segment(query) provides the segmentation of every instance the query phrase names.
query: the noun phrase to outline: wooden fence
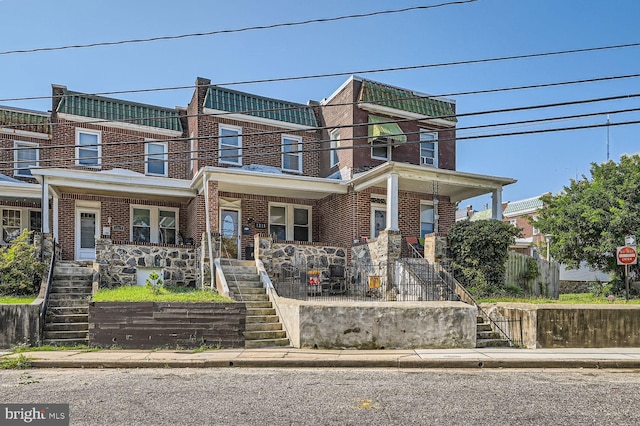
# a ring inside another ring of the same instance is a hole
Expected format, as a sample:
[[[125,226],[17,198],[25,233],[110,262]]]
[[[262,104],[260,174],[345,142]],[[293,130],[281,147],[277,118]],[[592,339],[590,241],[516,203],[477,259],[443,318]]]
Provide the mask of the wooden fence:
[[[539,258],[535,258],[510,251],[506,264],[505,285],[514,286],[521,288],[528,295],[545,297],[557,299],[559,294],[559,265],[555,262],[549,262]]]

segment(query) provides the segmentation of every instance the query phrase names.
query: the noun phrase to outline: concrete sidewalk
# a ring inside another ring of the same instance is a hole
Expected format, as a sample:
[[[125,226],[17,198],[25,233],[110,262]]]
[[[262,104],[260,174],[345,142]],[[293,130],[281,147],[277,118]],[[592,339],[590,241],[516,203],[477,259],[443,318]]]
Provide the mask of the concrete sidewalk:
[[[72,350],[23,352],[22,354],[30,359],[34,368],[161,368],[165,367],[202,368],[242,367],[249,368],[476,368],[640,368],[640,348],[515,349],[509,348],[447,349],[389,350],[325,350],[282,348],[263,349],[227,349],[196,352],[189,350],[108,350],[90,351]],[[6,357],[15,357],[21,355],[0,351],[0,360]]]

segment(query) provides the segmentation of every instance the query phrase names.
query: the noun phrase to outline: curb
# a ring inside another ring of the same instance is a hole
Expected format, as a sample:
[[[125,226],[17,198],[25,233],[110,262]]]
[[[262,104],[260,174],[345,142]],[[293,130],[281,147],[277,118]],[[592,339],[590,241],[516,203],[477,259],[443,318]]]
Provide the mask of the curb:
[[[304,360],[282,359],[244,359],[222,360],[178,360],[162,361],[158,360],[140,361],[123,360],[119,361],[46,360],[31,359],[31,368],[93,368],[97,369],[106,368],[389,368],[412,369],[563,369],[640,369],[640,360],[567,359],[563,360],[526,359],[494,360],[479,359],[431,360],[404,360],[400,359],[378,360]]]

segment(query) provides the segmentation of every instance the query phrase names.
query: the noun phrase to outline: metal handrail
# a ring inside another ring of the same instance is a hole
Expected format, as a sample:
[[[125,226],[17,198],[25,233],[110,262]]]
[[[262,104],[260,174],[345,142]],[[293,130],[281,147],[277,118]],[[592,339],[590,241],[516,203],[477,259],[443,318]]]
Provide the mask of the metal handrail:
[[[238,281],[237,276],[235,272],[232,272],[233,280],[235,287],[240,298],[240,301],[244,301],[244,296],[241,290],[240,286],[238,286]],[[227,259],[232,259],[229,257],[229,253],[225,245],[224,245],[221,240],[220,249],[221,254],[224,250],[224,253]],[[226,280],[226,274],[225,276],[225,283],[227,283],[227,289],[228,287],[228,280]],[[221,270],[222,272],[222,268],[220,268]],[[240,249],[240,247],[237,248]]]
[[[414,277],[426,286],[430,284],[433,288],[437,288],[437,286],[443,286],[447,289],[445,300],[450,300],[449,297],[457,294],[437,272],[432,264],[422,257],[418,258],[402,259],[398,259]],[[416,270],[416,265],[422,266],[430,272],[431,277],[424,277],[420,275],[418,270]],[[439,299],[442,300],[442,295],[441,293]]]
[[[516,346],[516,344],[508,334],[483,310],[474,298],[464,286],[448,271],[439,263],[433,265],[440,274],[444,275],[448,279],[443,281],[451,288],[447,280],[450,280],[454,286],[454,290],[461,298],[463,302],[474,305],[482,316],[484,318],[489,321],[493,329],[497,330],[505,339],[509,342],[510,346]]]
[[[40,313],[40,341],[43,341],[44,336],[44,332],[45,322],[47,310],[47,306],[52,285],[53,278],[54,268],[56,257],[55,242],[52,250],[52,254],[46,281],[45,287],[45,291],[41,308]],[[43,236],[42,249],[44,252],[44,238]]]

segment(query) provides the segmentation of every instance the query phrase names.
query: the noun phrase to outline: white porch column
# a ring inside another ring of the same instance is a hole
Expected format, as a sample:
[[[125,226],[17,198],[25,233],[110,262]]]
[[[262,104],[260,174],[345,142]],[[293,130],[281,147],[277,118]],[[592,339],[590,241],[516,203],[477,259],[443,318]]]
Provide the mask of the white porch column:
[[[399,231],[398,218],[398,206],[399,202],[398,189],[398,173],[391,173],[387,179],[387,193],[386,216],[386,230],[395,231]]]
[[[49,189],[46,181],[46,177],[44,175],[42,178],[41,193],[41,211],[42,233],[45,234],[50,233],[49,218]]]
[[[59,199],[58,195],[54,192],[52,202],[53,200],[53,208],[52,212],[53,216],[53,238],[55,242],[59,241],[58,221],[59,203]]]
[[[502,220],[502,187],[493,190],[492,196],[492,219],[498,220]]]

